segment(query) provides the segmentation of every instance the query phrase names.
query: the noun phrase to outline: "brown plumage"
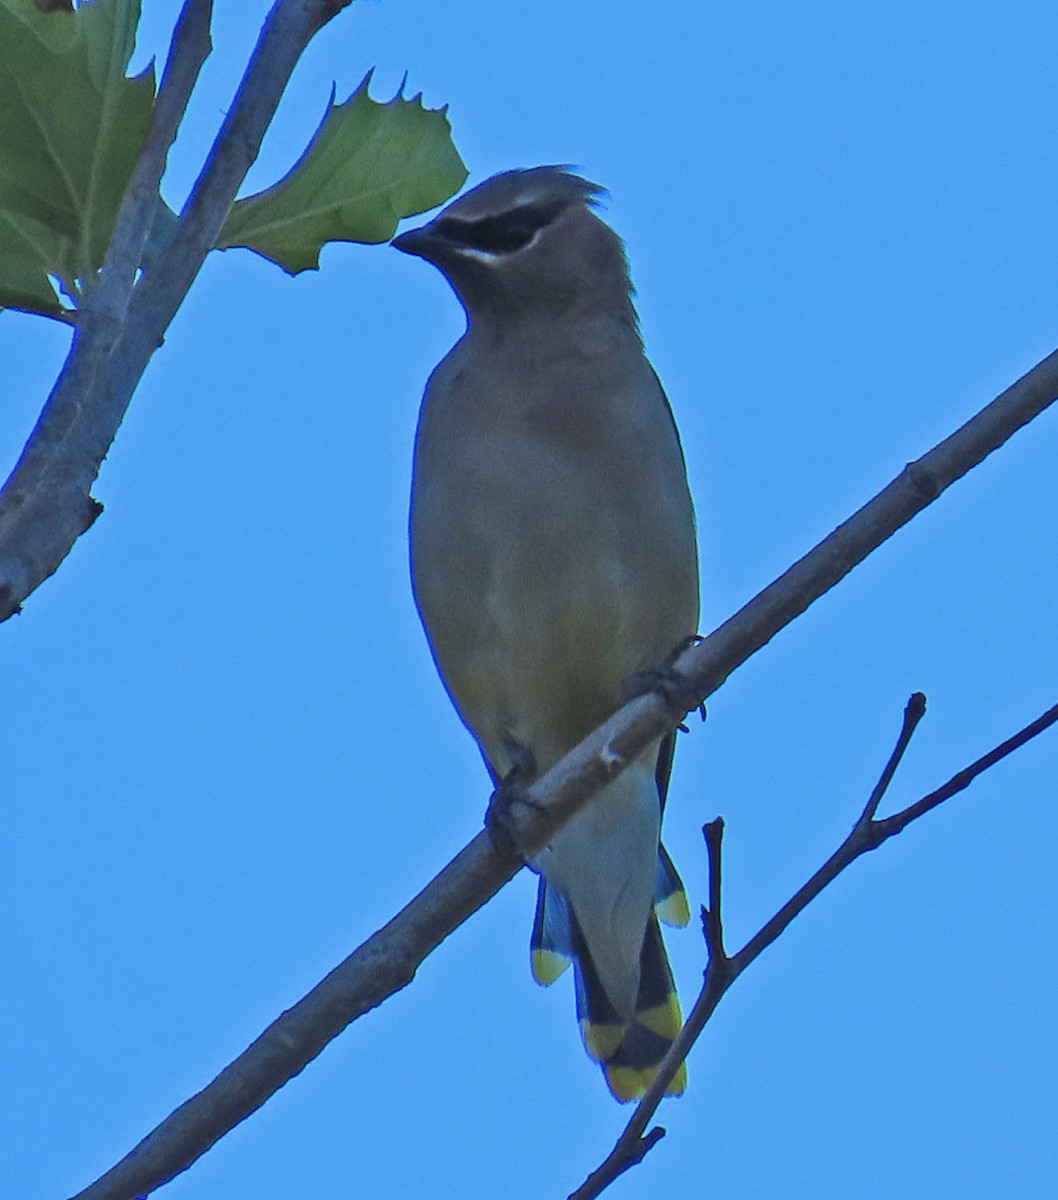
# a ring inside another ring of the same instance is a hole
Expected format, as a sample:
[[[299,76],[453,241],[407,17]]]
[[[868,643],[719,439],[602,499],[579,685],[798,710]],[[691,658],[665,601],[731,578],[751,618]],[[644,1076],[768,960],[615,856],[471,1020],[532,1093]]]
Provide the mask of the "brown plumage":
[[[431,375],[424,397],[416,440],[410,531],[414,594],[442,680],[497,780],[519,767],[523,781],[541,774],[617,708],[620,685],[629,674],[658,664],[697,624],[697,564],[694,521],[679,440],[666,398],[642,350],[622,243],[593,210],[600,188],[561,168],[545,167],[499,174],[457,200],[426,226],[397,237],[396,247],[432,262],[445,274],[467,312],[467,332]],[[549,983],[567,958],[576,962],[579,1014],[589,1054],[603,1062],[612,1090],[624,1100],[640,1091],[679,1023],[672,982],[652,909],[668,897],[668,915],[682,916],[678,878],[657,854],[662,800],[655,780],[656,746],[570,821],[532,865],[543,875],[534,940],[534,974]]]

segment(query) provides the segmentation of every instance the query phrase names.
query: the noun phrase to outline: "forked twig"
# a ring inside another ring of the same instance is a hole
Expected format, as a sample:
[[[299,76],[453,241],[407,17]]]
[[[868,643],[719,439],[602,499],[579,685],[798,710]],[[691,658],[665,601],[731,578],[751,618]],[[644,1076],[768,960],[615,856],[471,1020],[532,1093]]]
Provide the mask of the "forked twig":
[[[568,1200],[594,1200],[611,1182],[641,1160],[666,1133],[662,1127],[646,1130],[672,1079],[731,984],[787,927],[798,914],[853,861],[898,834],[912,822],[966,788],[976,777],[1058,721],[1058,704],[1051,708],[1034,721],[962,770],[937,789],[889,817],[878,819],[875,815],[926,707],[925,695],[914,692],[905,707],[902,727],[893,751],[850,834],[823,865],[738,953],[729,957],[724,949],[721,903],[721,842],[724,824],[721,817],[703,827],[708,856],[709,876],[709,903],[702,911],[703,929],[709,957],[702,988],[682,1030],[659,1066],[655,1077],[609,1155]]]

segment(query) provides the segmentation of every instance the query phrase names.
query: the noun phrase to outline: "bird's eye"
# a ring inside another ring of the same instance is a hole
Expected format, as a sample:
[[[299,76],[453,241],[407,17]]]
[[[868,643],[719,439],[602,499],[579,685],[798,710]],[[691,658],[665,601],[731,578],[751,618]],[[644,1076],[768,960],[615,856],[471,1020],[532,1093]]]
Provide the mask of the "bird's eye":
[[[499,214],[475,219],[447,216],[436,223],[437,231],[451,242],[487,253],[498,255],[513,253],[528,245],[539,231],[551,223],[565,206],[565,203],[539,202],[519,206]]]

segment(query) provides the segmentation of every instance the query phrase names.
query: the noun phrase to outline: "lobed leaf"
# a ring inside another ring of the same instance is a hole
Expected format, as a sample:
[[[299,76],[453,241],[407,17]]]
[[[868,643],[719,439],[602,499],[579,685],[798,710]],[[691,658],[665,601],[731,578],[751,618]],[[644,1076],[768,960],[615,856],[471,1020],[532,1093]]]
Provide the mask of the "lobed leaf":
[[[272,261],[291,274],[318,268],[321,246],[331,241],[378,243],[391,239],[399,219],[434,208],[456,192],[468,175],[453,142],[445,109],[425,109],[420,94],[408,100],[400,90],[390,102],[377,102],[368,95],[370,72],[345,103],[335,104],[333,89],[323,118],[309,146],[290,172],[273,186],[234,204],[217,243],[217,248],[246,247]]]

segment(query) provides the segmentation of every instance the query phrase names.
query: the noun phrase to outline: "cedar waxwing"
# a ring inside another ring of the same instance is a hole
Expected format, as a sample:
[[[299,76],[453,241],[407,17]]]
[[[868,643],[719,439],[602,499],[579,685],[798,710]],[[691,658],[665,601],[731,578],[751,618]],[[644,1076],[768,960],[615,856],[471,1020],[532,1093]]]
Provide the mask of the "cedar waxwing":
[[[558,166],[499,173],[449,205],[432,222],[396,237],[393,246],[438,266],[466,310],[467,331],[434,371],[426,387],[416,435],[410,521],[411,563],[414,595],[438,670],[459,714],[477,741],[494,782],[532,783],[618,707],[622,681],[656,666],[697,629],[698,587],[695,523],[678,434],[663,390],[643,351],[622,241],[593,211],[602,188]],[[640,1096],[681,1025],[680,1010],[657,919],[684,925],[689,914],[681,883],[658,838],[674,743],[671,735],[654,746],[569,821],[530,866],[541,875],[531,947],[532,974],[547,985],[574,962],[578,1019],[587,1053],[602,1066],[611,1092],[622,1102]],[[686,1084],[682,1066],[668,1091],[678,1095]]]

